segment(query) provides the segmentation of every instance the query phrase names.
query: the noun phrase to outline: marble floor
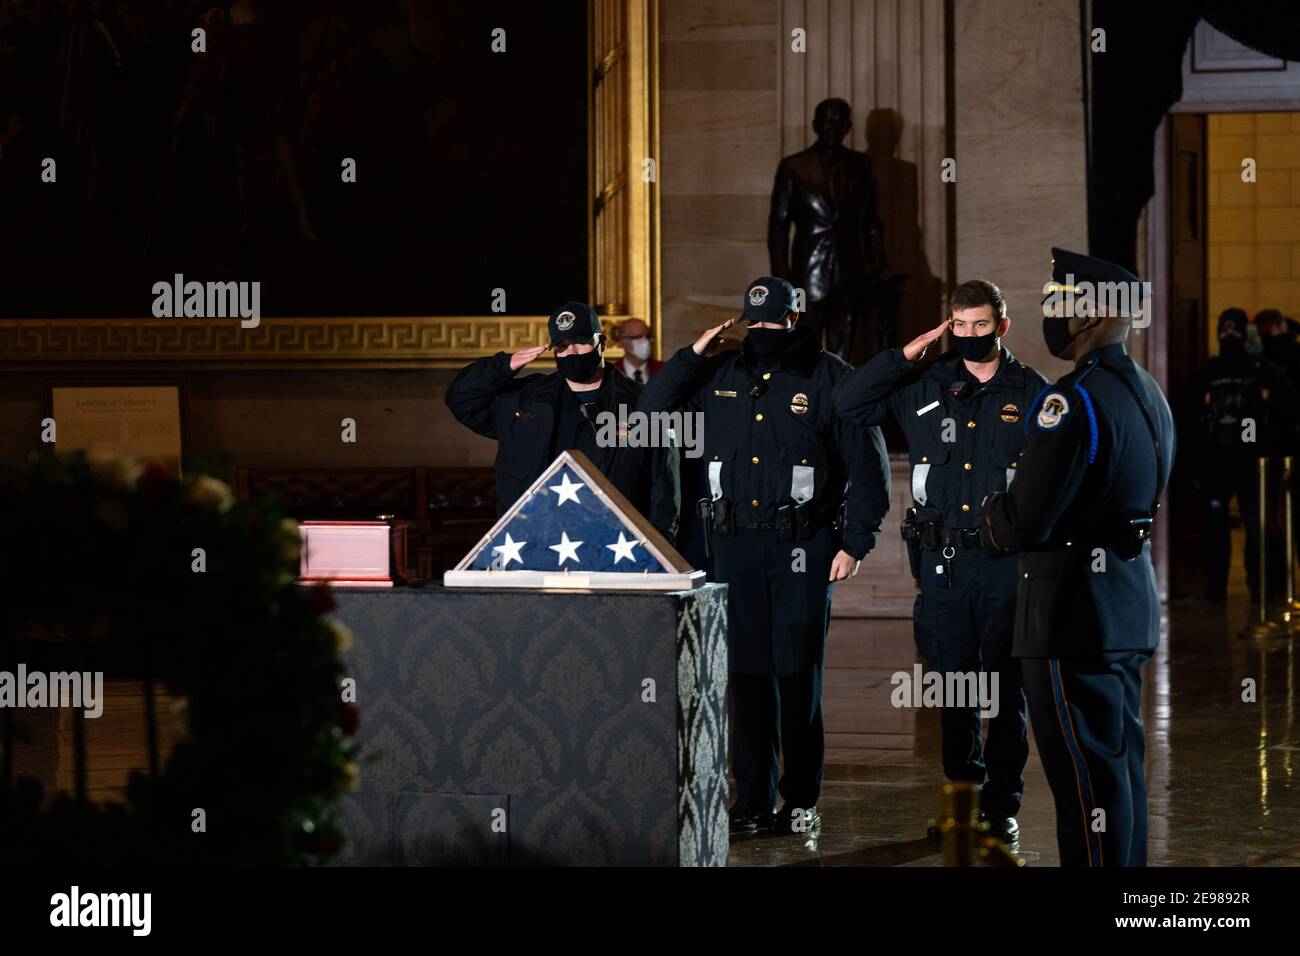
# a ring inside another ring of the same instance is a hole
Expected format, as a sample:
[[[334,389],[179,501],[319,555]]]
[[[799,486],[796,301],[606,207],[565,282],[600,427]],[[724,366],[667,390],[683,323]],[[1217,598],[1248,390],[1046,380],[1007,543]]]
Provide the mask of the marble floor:
[[[1149,864],[1153,866],[1300,865],[1300,694],[1300,638],[1258,642],[1237,637],[1252,611],[1239,571],[1225,605],[1183,600],[1169,604],[1160,648],[1144,671],[1144,718],[1148,736],[1147,769],[1150,812]],[[889,701],[892,673],[910,669],[917,659],[909,620],[834,620],[830,631],[824,699],[827,739],[826,780],[819,805],[824,824],[816,837],[756,836],[732,838],[730,866],[942,866],[940,847],[924,838],[927,820],[936,814],[941,783],[939,723],[936,710],[893,708]],[[1053,803],[1031,734],[1031,747],[1021,816],[1021,854],[1029,866],[1058,865]],[[1254,680],[1257,700],[1243,702],[1243,681]]]

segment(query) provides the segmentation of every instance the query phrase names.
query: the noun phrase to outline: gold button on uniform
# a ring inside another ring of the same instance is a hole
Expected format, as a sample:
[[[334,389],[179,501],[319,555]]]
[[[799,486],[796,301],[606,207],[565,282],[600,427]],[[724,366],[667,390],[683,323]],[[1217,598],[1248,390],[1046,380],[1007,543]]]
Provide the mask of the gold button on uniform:
[[[962,504],[961,507],[962,512],[969,512],[970,508],[969,504]]]
[[[921,462],[923,463],[928,462],[928,456],[922,456],[921,458]]]
[[[801,460],[801,464],[806,465],[807,465],[808,461],[805,457],[804,459]]]
[[[760,423],[763,419],[762,413],[757,413],[755,416],[755,421],[759,421]]]
[[[976,423],[973,419],[967,422],[967,429],[972,429],[976,427]]]
[[[972,463],[968,462],[964,464],[964,470],[968,471],[972,470]]]
[[[771,372],[766,372],[761,376],[765,380],[770,380],[771,376]]]
[[[1014,469],[1018,468],[1018,462],[1012,462],[1011,464],[1011,468]]]
[[[751,458],[752,465],[753,464],[759,464],[760,460],[759,457],[756,456]]]
[[[751,501],[751,506],[756,507],[760,506],[759,505],[759,501],[758,499],[754,499],[752,500]]]

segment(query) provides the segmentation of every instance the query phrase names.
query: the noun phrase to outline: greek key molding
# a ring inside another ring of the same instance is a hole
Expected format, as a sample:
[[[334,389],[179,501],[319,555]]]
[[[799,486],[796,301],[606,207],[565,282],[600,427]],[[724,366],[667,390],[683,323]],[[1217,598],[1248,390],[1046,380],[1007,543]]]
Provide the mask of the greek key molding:
[[[451,317],[263,318],[257,328],[241,329],[238,318],[126,319],[0,319],[0,369],[66,368],[71,363],[158,365],[183,365],[193,368],[266,366],[409,368],[459,367],[481,356],[542,344],[546,339],[546,316],[461,316]],[[626,315],[601,316],[608,333]],[[623,353],[611,346],[607,354],[614,359]]]
[[[69,362],[218,364],[305,363],[336,366],[405,367],[450,367],[499,350],[511,351],[544,342],[546,316],[459,316],[445,317],[263,318],[256,328],[241,329],[238,318],[0,320],[0,366],[26,368],[46,364],[62,366]]]

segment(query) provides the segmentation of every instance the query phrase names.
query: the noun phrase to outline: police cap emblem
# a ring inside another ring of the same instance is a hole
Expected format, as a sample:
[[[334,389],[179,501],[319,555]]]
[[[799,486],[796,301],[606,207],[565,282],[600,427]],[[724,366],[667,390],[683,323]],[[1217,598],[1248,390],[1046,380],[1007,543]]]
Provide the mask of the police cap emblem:
[[[567,331],[573,327],[576,318],[573,312],[568,311],[564,311],[557,316],[555,322],[557,329],[561,331]]]
[[[762,305],[765,301],[769,293],[767,287],[761,285],[757,285],[749,290],[748,297],[750,304],[756,306]]]

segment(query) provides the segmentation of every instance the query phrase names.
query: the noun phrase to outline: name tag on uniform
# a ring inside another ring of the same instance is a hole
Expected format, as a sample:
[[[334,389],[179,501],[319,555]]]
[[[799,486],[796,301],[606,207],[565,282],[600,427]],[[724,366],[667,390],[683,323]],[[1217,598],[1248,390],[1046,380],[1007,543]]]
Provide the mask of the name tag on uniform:
[[[733,390],[714,389],[714,395],[718,397],[735,398],[737,397],[737,392]]]
[[[925,414],[939,406],[940,402],[937,400],[921,408],[917,409],[916,414],[918,417]]]

